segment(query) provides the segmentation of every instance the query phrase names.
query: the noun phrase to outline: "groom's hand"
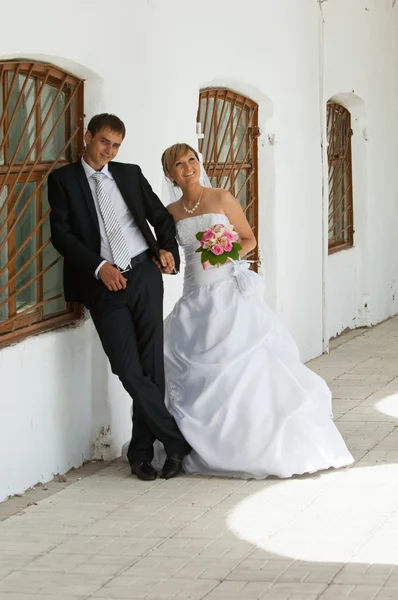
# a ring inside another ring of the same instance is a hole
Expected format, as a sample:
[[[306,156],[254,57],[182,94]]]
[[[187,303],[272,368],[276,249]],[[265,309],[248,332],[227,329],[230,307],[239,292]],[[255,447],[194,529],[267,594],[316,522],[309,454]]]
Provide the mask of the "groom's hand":
[[[105,284],[109,291],[118,291],[126,288],[127,284],[127,280],[121,273],[118,269],[109,263],[104,263],[100,270],[98,274],[103,283]]]
[[[161,271],[161,272],[165,274],[170,274],[174,272],[175,266],[174,255],[170,252],[162,249],[158,251],[160,256],[160,261],[155,257],[153,257],[153,260],[158,267]]]

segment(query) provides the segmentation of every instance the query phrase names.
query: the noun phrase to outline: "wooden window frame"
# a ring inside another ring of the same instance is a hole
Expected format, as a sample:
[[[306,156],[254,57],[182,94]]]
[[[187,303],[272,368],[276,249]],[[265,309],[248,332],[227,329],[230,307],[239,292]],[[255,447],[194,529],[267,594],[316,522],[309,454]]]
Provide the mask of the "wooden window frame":
[[[328,225],[328,253],[332,254],[353,247],[354,243],[352,160],[352,148],[351,141],[352,133],[350,112],[343,106],[335,102],[328,102],[327,107],[328,167],[329,197],[328,208],[329,212]]]
[[[203,134],[209,138],[206,146],[205,139],[199,139],[199,150],[203,155],[204,168],[210,180],[217,176],[218,186],[223,177],[227,177],[223,187],[231,191],[238,200],[241,193],[245,188],[247,202],[243,208],[254,233],[258,238],[258,148],[257,139],[259,135],[258,118],[258,105],[250,99],[226,88],[208,88],[200,91],[197,118],[197,122],[201,123]],[[245,112],[247,116],[246,127],[234,157],[233,143],[238,138],[240,121]],[[230,116],[222,137],[219,137],[221,125],[227,104],[231,105]],[[226,156],[226,161],[219,160],[225,144],[228,131],[230,135],[231,143]],[[233,189],[241,172],[246,173],[245,181],[235,194]],[[247,258],[258,261],[258,244],[255,249]],[[238,161],[237,157],[240,153],[242,146],[246,148],[244,158]],[[238,123],[234,121],[234,109],[240,109]],[[211,99],[213,102],[213,110],[209,122],[209,108]],[[218,105],[218,101],[222,102],[219,116],[214,108]],[[206,103],[206,109],[202,111],[202,102]],[[257,264],[252,267],[257,271]]]
[[[7,307],[8,317],[0,323],[0,348],[39,333],[74,323],[82,317],[82,305],[75,303],[66,303],[64,308],[49,315],[45,315],[45,306],[63,296],[62,288],[50,298],[44,299],[44,275],[62,259],[59,255],[43,268],[43,252],[50,243],[50,239],[43,240],[43,227],[47,225],[50,209],[43,211],[43,187],[49,174],[53,169],[67,164],[76,159],[83,149],[83,81],[76,77],[50,64],[19,61],[0,62],[0,89],[2,110],[0,117],[0,195],[8,194],[0,207],[0,237],[0,249],[7,247],[7,262],[0,270],[0,277],[6,273],[6,279],[0,283],[0,308]],[[29,109],[16,147],[10,152],[10,132],[25,91],[33,80],[34,90],[33,106]],[[17,313],[17,279],[31,263],[35,265],[35,275],[18,289],[18,295],[31,285],[36,285],[35,304]],[[16,227],[34,201],[33,212],[35,216],[33,228],[17,250],[16,245]],[[62,149],[56,158],[47,159],[41,158],[63,118],[65,129]],[[32,257],[17,270],[16,261],[18,255],[32,239],[35,243]],[[28,149],[23,161],[18,155],[30,124],[35,124],[34,141],[28,141]],[[46,113],[42,113],[42,96],[45,86],[51,86],[55,92]],[[9,109],[13,90],[19,75],[25,76],[13,110]],[[63,109],[58,113],[51,113],[62,93],[64,101]],[[35,188],[26,201],[23,194],[30,183],[35,183]],[[49,133],[45,132],[45,125],[52,118],[49,123],[52,127]],[[25,202],[19,210],[17,204],[21,198]]]

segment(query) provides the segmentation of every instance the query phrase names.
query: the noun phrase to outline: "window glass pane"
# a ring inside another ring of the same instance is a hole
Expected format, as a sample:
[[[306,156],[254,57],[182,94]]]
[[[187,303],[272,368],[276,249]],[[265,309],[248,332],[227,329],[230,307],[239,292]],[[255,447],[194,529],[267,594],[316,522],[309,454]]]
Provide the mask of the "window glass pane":
[[[62,267],[63,263],[62,258],[57,264],[44,274],[43,279],[44,294],[42,299],[47,300],[59,295],[59,297],[45,304],[43,308],[44,315],[48,316],[56,314],[66,310],[66,303],[62,291],[60,291],[60,282],[62,282]]]
[[[21,139],[22,134],[35,100],[35,80],[30,78],[21,97],[21,91],[26,79],[26,75],[18,75],[11,96],[8,112],[9,123],[13,117],[13,120],[8,140],[9,146],[8,158],[10,162],[13,158],[17,147]],[[29,155],[28,161],[34,161],[36,157],[36,148],[32,147],[34,143],[36,134],[35,115],[33,115],[30,121],[15,159],[19,163],[24,162],[25,158]],[[13,73],[8,73],[9,90],[13,79]],[[14,114],[15,108],[17,113]],[[29,153],[31,147],[32,151]]]
[[[226,189],[225,188],[229,190],[230,181],[230,177],[228,180],[229,172],[228,170],[225,170],[223,175],[221,178],[221,174],[217,177],[218,183],[217,187],[224,189]],[[228,182],[228,186],[227,184]]]
[[[231,156],[228,157],[228,153],[230,149],[232,137],[232,118],[230,122],[231,108],[231,103],[227,101],[224,111],[223,117],[220,125],[218,137],[218,144],[217,144],[221,151],[219,153],[219,162],[224,162],[228,159],[230,162]],[[219,112],[219,118],[221,115],[223,101],[220,101]],[[220,147],[222,142],[222,149]]]
[[[247,171],[242,169],[239,174],[236,178],[235,185],[235,190],[234,192],[235,196],[240,203],[244,210],[247,204],[246,191],[246,182],[248,175]]]
[[[202,125],[204,128],[204,135],[203,148],[202,152],[204,159],[208,154],[212,146],[213,140],[212,121],[214,106],[214,98],[210,98],[206,100],[208,105],[207,110],[207,117],[206,114],[206,106],[205,104],[202,118],[204,122],[204,120],[206,115],[206,121]]]
[[[36,257],[26,268],[26,265],[34,255],[36,251],[37,237],[37,233],[30,238],[36,224],[36,195],[34,195],[27,205],[27,201],[37,185],[33,182],[28,183],[22,192],[22,189],[25,184],[17,184],[16,189],[17,206],[16,207],[16,216],[20,215],[25,206],[27,208],[16,226],[15,233],[16,265],[16,271],[24,269],[17,277],[16,281],[17,291],[17,313],[37,304],[38,299],[38,287],[37,280],[18,293],[28,282],[34,278],[38,271]],[[25,244],[29,237],[29,241]]]
[[[241,116],[242,109],[238,107],[235,107],[234,114],[234,133],[236,130],[233,146],[233,150],[232,152],[234,160],[239,161],[244,161],[247,150],[247,136],[246,131],[248,123],[248,112],[244,110]]]
[[[330,193],[329,196],[329,200],[328,221],[328,237],[330,241],[334,236],[334,229],[333,225],[334,219],[334,210],[333,199]],[[329,185],[331,185],[332,181],[329,181]]]
[[[6,186],[0,196],[0,246],[7,234],[7,226],[3,226],[7,217],[7,209],[5,205],[8,193],[8,187]],[[8,269],[5,269],[3,273],[2,272],[8,261],[8,246],[7,242],[0,251],[0,291],[6,283],[8,279]],[[8,317],[8,305],[6,304],[1,305],[8,297],[8,287],[4,291],[0,292],[0,322],[6,320]]]
[[[342,231],[344,227],[343,223],[344,215],[344,199],[345,195],[344,190],[344,181],[343,170],[344,166],[343,162],[340,162],[337,177],[338,178],[337,185],[335,188],[335,199],[334,197],[335,207],[334,219],[335,227],[335,233],[339,241],[344,242],[343,238]]]
[[[43,300],[47,300],[61,293],[61,297],[50,302],[44,305],[43,309],[45,317],[65,310],[66,304],[63,295],[63,261],[59,260],[56,264],[51,267],[43,276]],[[50,244],[43,250],[43,261],[42,268],[44,269],[58,258],[59,255],[53,246]],[[42,194],[42,217],[48,211],[49,207],[47,196],[47,182],[44,183]],[[42,226],[42,235],[43,245],[50,237],[50,225],[48,217]]]
[[[64,120],[65,124],[64,135],[65,144],[70,135],[75,131],[77,119],[76,121],[76,115],[77,108],[76,95],[73,101],[72,101],[66,114]],[[76,161],[78,157],[77,141],[79,137],[75,136],[66,150],[64,155],[66,160],[70,162]]]
[[[342,224],[342,235],[344,243],[349,241],[349,231],[348,229],[350,212],[349,214],[350,204],[349,199],[351,196],[351,187],[352,183],[351,181],[349,165],[345,163],[345,171],[343,179],[344,185],[344,196],[342,206],[343,215]]]
[[[58,89],[48,85],[46,85],[42,93],[42,123],[49,116],[42,133],[42,147],[46,143],[51,131],[61,114],[63,113],[66,102],[64,92],[61,93],[53,106],[52,104],[58,92]],[[55,160],[59,155],[65,144],[65,115],[64,113],[52,134],[42,155],[42,160],[46,161]],[[60,159],[65,159],[65,153],[63,153]]]
[[[351,184],[350,179],[348,165],[344,158],[341,156],[329,164],[329,184],[330,188],[329,193],[330,195],[328,216],[329,214],[329,240],[333,240],[333,243],[343,243],[348,241],[348,232],[347,228],[348,220],[348,202]]]

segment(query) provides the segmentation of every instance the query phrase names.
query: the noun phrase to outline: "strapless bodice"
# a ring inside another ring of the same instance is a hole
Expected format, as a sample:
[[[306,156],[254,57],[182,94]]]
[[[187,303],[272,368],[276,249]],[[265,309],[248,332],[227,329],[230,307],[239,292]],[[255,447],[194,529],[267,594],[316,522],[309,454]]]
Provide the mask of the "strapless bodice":
[[[233,276],[233,263],[228,263],[219,267],[211,268],[204,270],[201,263],[201,254],[196,252],[199,247],[199,242],[196,238],[197,233],[217,224],[225,225],[230,224],[228,217],[222,213],[208,213],[186,218],[176,222],[177,239],[182,252],[182,261],[185,267],[184,276],[184,295],[191,292],[204,285],[210,285]]]

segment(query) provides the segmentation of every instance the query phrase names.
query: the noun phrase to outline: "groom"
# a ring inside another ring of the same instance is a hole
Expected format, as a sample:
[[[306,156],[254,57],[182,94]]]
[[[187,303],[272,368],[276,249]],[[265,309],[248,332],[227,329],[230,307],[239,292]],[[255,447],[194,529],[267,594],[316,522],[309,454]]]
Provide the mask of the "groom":
[[[137,165],[113,162],[125,136],[125,126],[117,116],[105,113],[92,117],[85,135],[85,153],[81,160],[52,172],[48,180],[48,194],[50,206],[51,239],[54,246],[64,258],[64,291],[66,301],[83,303],[89,310],[113,371],[119,378],[133,400],[133,423],[132,438],[128,451],[128,457],[132,472],[141,480],[154,480],[158,474],[152,466],[154,440],[159,439],[164,445],[168,455],[160,476],[166,479],[176,476],[182,469],[182,458],[190,449],[166,408],[164,400],[165,389],[163,353],[163,281],[158,265],[164,273],[170,273],[180,265],[173,219],[154,192]],[[155,239],[148,222],[154,227]]]

